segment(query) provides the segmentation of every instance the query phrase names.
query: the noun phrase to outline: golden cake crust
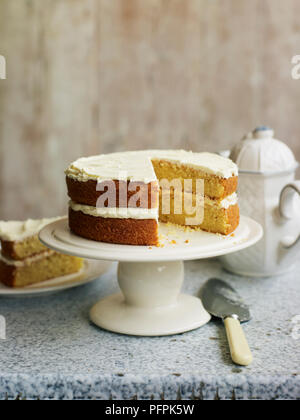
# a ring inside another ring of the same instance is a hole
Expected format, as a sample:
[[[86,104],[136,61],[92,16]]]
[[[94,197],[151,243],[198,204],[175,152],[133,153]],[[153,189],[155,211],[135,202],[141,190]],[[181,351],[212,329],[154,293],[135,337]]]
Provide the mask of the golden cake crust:
[[[231,195],[237,191],[238,185],[238,177],[231,177],[233,178],[226,179],[222,179],[221,182],[224,189],[224,192],[223,195],[219,198],[223,199]]]
[[[20,241],[7,241],[1,240],[1,252],[4,257],[18,261],[21,261],[29,257],[32,257],[38,255],[43,252],[45,252],[48,248],[42,244],[39,240],[37,236],[29,238]]]
[[[228,227],[225,234],[228,235],[232,233],[236,230],[240,223],[240,209],[238,204],[235,205],[230,207],[226,210],[224,208],[224,210],[226,213],[227,218],[228,222]]]
[[[139,191],[140,202],[138,202],[136,207],[145,208],[155,208],[158,204],[158,195],[159,187],[157,182],[153,182],[148,184],[134,182],[130,183],[132,191],[128,190],[129,182],[115,180],[106,182],[105,185],[112,183],[114,185],[116,193],[116,201],[112,207],[127,207],[128,202],[130,207],[130,198],[134,196]],[[68,194],[72,201],[81,204],[96,207],[98,198],[102,196],[106,191],[97,191],[97,181],[93,180],[89,180],[85,182],[82,182],[67,176],[66,181],[68,190]],[[124,191],[125,200],[120,199],[120,188]],[[105,201],[104,207],[108,207],[109,202]],[[99,186],[104,185],[104,183],[99,183]],[[113,196],[111,200],[115,200]]]
[[[120,219],[96,217],[84,214],[80,211],[75,211],[70,208],[69,211],[69,227],[74,233],[84,238],[100,242],[135,245],[158,245],[158,224],[156,220],[152,219],[145,220],[137,219]]]
[[[15,245],[16,243],[11,241],[7,241],[1,240],[1,254],[7,258],[18,260],[19,258],[17,254],[15,249]]]
[[[2,283],[9,287],[13,287],[14,285],[15,277],[16,267],[5,264],[1,259],[0,261],[0,283]]]

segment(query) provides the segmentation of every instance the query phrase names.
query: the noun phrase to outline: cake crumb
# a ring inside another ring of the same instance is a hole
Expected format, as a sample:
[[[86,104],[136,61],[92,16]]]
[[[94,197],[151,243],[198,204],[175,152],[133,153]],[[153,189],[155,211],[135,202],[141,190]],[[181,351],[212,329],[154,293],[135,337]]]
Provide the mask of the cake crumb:
[[[151,250],[154,248],[150,247],[147,249]]]
[[[189,242],[189,240],[186,240],[185,243],[188,244]]]
[[[172,239],[171,244],[177,244],[177,243],[174,239],[173,241]]]
[[[232,235],[231,233],[231,237],[235,237],[235,236],[234,232]]]

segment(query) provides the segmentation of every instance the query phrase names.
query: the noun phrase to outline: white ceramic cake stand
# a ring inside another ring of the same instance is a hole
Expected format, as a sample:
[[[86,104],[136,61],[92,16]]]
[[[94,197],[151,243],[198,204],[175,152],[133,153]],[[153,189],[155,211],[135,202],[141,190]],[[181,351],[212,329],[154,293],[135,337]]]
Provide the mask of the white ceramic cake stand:
[[[119,261],[118,274],[119,285],[122,292],[103,299],[92,308],[90,313],[91,319],[96,325],[110,331],[131,335],[144,336],[160,336],[181,333],[198,328],[209,322],[210,316],[203,307],[199,298],[179,293],[184,279],[184,260],[200,259],[219,256],[242,250],[253,245],[261,239],[263,235],[262,227],[251,219],[242,216],[240,226],[232,236],[225,237],[200,231],[186,231],[180,228],[161,224],[160,229],[162,247],[132,246],[101,243],[84,239],[73,234],[69,231],[67,217],[45,227],[40,234],[40,240],[47,246],[63,253],[91,259],[111,260]]]

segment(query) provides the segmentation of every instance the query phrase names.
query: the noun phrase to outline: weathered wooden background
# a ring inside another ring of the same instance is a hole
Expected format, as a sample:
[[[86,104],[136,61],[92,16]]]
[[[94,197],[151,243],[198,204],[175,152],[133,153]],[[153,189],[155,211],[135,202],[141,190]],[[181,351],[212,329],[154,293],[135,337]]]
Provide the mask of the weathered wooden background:
[[[300,82],[291,78],[291,57],[300,53],[300,0],[22,0],[0,0],[0,52],[7,60],[7,80],[0,82],[0,218],[22,218],[63,214],[66,208],[66,197],[63,171],[69,162],[80,156],[104,152],[153,147],[182,148],[211,151],[231,147],[246,131],[263,122],[275,127],[278,136],[292,146],[300,160]]]

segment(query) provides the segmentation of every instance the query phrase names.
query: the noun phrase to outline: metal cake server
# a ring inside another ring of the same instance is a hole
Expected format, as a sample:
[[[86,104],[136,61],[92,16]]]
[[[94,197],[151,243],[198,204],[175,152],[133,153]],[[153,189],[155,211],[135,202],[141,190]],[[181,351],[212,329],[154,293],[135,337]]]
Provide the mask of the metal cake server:
[[[249,308],[235,290],[229,285],[223,281],[218,279],[210,279],[203,287],[200,292],[201,297],[204,308],[213,316],[220,318],[224,321],[232,359],[237,364],[243,366],[247,366],[251,364],[253,360],[253,357],[240,323],[246,322],[251,320],[251,317]]]

